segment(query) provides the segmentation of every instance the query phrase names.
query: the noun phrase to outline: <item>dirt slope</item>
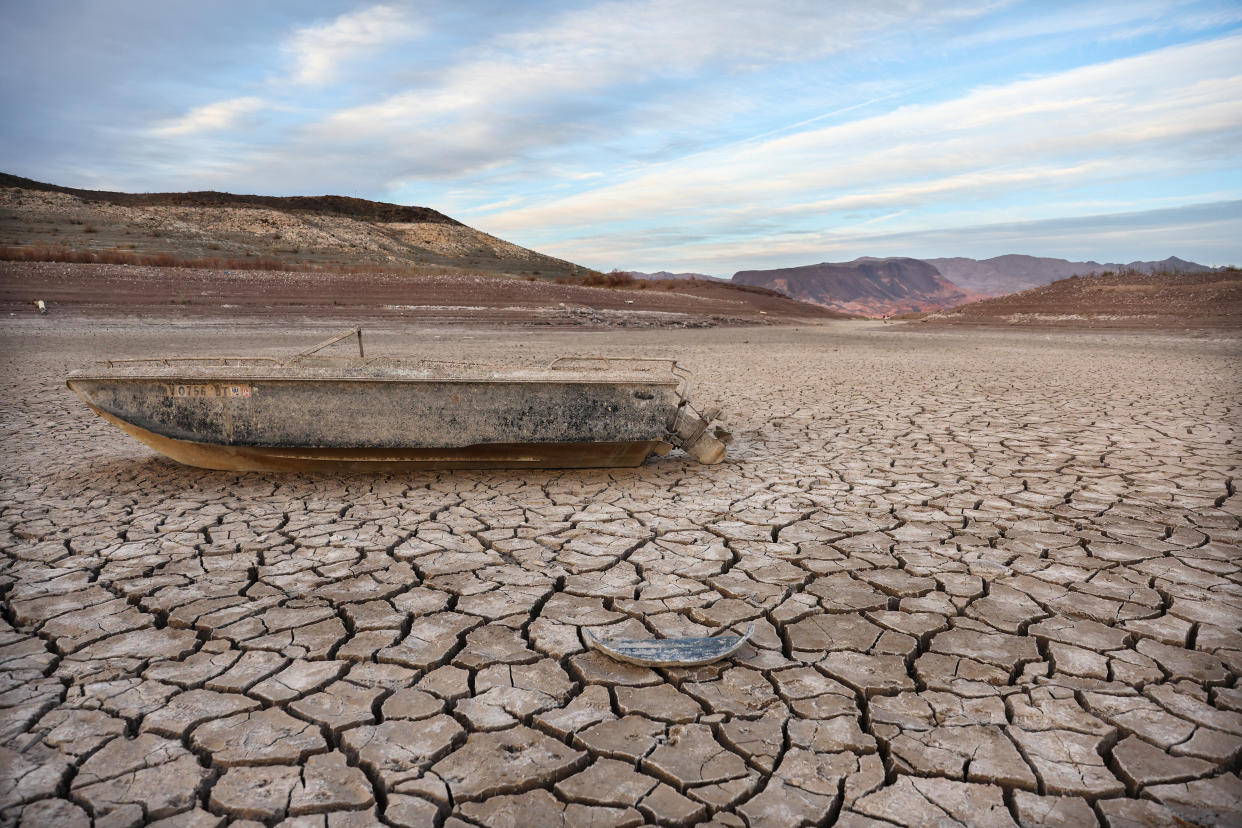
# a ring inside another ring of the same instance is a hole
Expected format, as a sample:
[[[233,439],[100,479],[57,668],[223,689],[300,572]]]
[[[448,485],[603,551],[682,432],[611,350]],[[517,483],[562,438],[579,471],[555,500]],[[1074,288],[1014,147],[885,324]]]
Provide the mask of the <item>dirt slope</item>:
[[[336,266],[432,266],[545,277],[577,276],[589,269],[532,251],[464,225],[432,209],[333,196],[283,198],[210,192],[133,194],[71,189],[0,174],[0,245],[62,249],[122,250],[145,254],[168,254],[181,258],[273,258],[284,262]]]
[[[927,316],[918,324],[931,327],[979,325],[990,326],[1081,327],[1163,329],[1209,328],[1242,328],[1242,270],[1228,269],[1219,271],[1197,272],[1166,271],[1147,273],[1134,271],[1064,279],[1045,286],[1006,296],[981,301]]]
[[[445,274],[424,276],[384,273],[230,271],[168,267],[38,262],[0,262],[0,314],[33,315],[37,298],[49,304],[49,323],[63,316],[112,316],[205,318],[220,319],[284,314],[357,319],[399,319],[427,323],[560,325],[614,327],[696,327],[736,324],[757,324],[842,318],[842,314],[793,300],[767,290],[734,286],[726,283],[640,282],[626,288],[610,289],[490,275]]]

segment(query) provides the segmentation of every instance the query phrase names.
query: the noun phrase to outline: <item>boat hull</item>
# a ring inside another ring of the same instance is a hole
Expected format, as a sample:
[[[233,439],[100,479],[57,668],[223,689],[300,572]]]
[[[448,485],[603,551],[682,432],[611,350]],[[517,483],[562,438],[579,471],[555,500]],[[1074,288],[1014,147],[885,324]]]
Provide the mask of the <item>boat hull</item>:
[[[657,440],[622,442],[559,443],[502,443],[436,448],[387,447],[244,446],[215,444],[171,438],[134,425],[87,403],[99,416],[156,451],[182,464],[206,469],[236,471],[313,472],[377,472],[428,469],[585,468],[630,467],[641,465],[652,453],[663,454],[670,449],[669,443]]]
[[[238,378],[193,376],[141,377],[74,376],[67,383],[95,412],[136,439],[179,462],[208,469],[282,471],[435,468],[582,468],[640,465],[652,452],[666,450],[679,401],[674,381],[600,382],[501,379],[484,381],[291,378],[250,376]]]

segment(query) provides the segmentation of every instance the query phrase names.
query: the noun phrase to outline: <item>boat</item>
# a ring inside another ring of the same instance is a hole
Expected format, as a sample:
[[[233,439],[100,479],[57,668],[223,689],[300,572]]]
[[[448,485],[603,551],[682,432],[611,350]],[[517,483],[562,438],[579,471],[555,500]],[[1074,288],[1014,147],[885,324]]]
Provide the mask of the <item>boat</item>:
[[[662,639],[600,639],[588,628],[583,629],[588,647],[616,660],[640,666],[689,667],[709,664],[732,655],[748,642],[756,627],[752,622],[743,635],[723,635],[700,637],[681,637]]]
[[[166,456],[188,466],[231,471],[392,470],[419,468],[576,468],[640,466],[649,456],[679,448],[700,463],[715,464],[726,458],[727,431],[715,421],[718,411],[698,412],[689,402],[691,374],[673,359],[600,356],[563,357],[538,367],[507,367],[473,363],[366,356],[360,327],[337,334],[291,357],[181,357],[107,360],[69,375],[67,383],[98,416]],[[357,336],[358,356],[330,356],[319,351]]]

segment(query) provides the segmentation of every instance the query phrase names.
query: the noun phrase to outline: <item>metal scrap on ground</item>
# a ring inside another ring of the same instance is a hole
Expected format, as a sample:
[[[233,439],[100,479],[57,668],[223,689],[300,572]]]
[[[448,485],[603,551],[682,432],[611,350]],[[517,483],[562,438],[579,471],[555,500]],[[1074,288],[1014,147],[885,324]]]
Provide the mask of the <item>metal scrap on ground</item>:
[[[684,637],[660,639],[619,639],[603,640],[595,636],[589,628],[582,628],[586,641],[591,648],[619,661],[644,666],[685,667],[709,664],[723,659],[737,652],[750,638],[755,628],[753,621],[742,636],[730,635],[702,637]]]

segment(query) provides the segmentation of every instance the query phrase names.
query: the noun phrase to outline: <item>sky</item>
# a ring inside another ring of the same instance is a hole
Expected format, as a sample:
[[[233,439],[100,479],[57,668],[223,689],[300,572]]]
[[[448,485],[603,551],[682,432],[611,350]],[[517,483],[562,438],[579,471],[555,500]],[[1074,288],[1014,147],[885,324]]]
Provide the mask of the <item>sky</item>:
[[[279,195],[339,194],[430,207],[514,243],[598,269],[687,271],[727,276],[738,270],[849,260],[859,256],[986,257],[1013,253],[1115,262],[1181,257],[1207,264],[1242,264],[1242,2],[1235,0],[982,1],[824,0],[607,0],[603,2],[476,0],[385,2],[98,0],[0,0],[0,170],[68,186],[128,191],[218,190]]]

